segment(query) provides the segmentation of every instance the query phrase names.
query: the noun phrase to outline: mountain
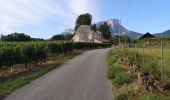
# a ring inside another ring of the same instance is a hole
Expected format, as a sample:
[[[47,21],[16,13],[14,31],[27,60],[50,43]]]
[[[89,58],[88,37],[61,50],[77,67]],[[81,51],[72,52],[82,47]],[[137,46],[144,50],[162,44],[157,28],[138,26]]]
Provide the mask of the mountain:
[[[161,33],[159,33],[153,34],[157,37],[164,36],[170,36],[170,30],[168,30]]]
[[[72,29],[66,29],[60,34],[64,35],[69,34],[74,34],[75,31]]]
[[[131,37],[131,38],[135,38],[136,39],[142,35],[140,33],[131,31],[127,29],[120,24],[119,19],[111,19],[109,20],[97,23],[96,26],[98,27],[106,22],[109,27],[111,32],[113,36],[118,35],[119,35],[120,32],[120,35],[124,35],[125,34]]]

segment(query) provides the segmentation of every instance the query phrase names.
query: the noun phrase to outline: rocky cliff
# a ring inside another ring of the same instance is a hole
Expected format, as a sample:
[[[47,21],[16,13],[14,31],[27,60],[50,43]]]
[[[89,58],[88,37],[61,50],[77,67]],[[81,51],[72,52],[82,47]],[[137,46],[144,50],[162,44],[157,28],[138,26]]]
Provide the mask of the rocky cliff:
[[[133,38],[139,38],[137,37],[141,36],[141,34],[136,32],[131,31],[127,29],[121,25],[119,19],[111,19],[106,21],[100,22],[96,24],[97,26],[98,27],[106,22],[109,27],[111,32],[113,36],[117,35],[121,34],[119,35],[124,35],[125,34]]]
[[[71,39],[75,42],[92,42],[101,43],[105,40],[104,39],[101,32],[98,31],[94,32],[94,31],[91,27],[90,25],[83,25],[79,27],[75,33],[74,37]]]

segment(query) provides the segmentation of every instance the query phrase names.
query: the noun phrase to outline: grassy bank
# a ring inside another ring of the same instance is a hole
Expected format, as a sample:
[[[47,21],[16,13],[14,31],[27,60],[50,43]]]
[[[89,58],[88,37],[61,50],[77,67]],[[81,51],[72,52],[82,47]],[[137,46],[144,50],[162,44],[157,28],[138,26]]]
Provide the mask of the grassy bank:
[[[136,74],[137,72],[134,73],[133,68],[131,68],[131,63],[133,67],[133,65],[136,65],[134,60],[135,60],[134,52],[137,50],[133,48],[128,48],[118,47],[109,51],[107,56],[108,70],[108,78],[112,81],[115,93],[114,96],[114,100],[169,100],[170,95],[169,90],[164,90],[161,92],[157,91],[156,93],[155,91],[151,92],[147,89],[146,88],[146,87],[138,78]],[[145,49],[145,59],[147,59],[145,62],[146,66],[142,66],[142,61],[143,55],[140,54],[143,52],[142,50],[138,48],[138,54],[137,52],[138,57],[137,64],[141,66],[139,70],[143,73],[148,73],[151,75],[147,77],[149,77],[152,75],[155,77],[157,77],[159,81],[160,75],[160,70],[158,64],[159,62],[157,57],[155,57],[158,53],[159,51],[155,49],[152,50],[152,51],[149,49]],[[155,52],[155,56],[151,56],[151,55]],[[168,54],[166,58],[166,55],[164,59],[168,58]],[[168,52],[168,50],[163,51],[166,52]],[[154,62],[152,61],[153,59],[154,61]]]
[[[0,99],[2,99],[3,98],[16,89],[21,87],[24,86],[24,85],[29,83],[33,80],[43,75],[48,72],[57,67],[61,64],[65,62],[82,53],[84,51],[82,50],[80,51],[75,51],[72,53],[70,53],[63,55],[51,57],[50,60],[52,63],[44,65],[40,65],[38,70],[30,72],[25,73],[20,75],[18,75],[14,77],[12,77],[0,83]]]

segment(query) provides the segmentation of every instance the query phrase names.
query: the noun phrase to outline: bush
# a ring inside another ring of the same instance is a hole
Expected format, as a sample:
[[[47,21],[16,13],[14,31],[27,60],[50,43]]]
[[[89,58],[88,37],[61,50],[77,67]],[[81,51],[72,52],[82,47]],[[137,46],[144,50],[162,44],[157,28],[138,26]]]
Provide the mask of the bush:
[[[115,94],[114,100],[128,100],[129,96],[128,93],[124,92],[122,92],[118,93],[116,96]]]
[[[161,100],[161,98],[154,94],[150,93],[146,94],[141,97],[141,100]]]
[[[141,71],[144,72],[150,73],[158,77],[162,74],[160,74],[160,69],[158,64],[155,62],[149,62],[151,63],[147,63],[144,67],[142,67]]]
[[[120,65],[115,63],[114,65],[109,67],[108,70],[108,74],[107,74],[109,79],[111,79],[115,78],[117,74],[123,72],[124,70],[123,66]]]
[[[113,83],[119,86],[124,85],[122,84],[127,84],[131,82],[132,82],[133,78],[132,76],[125,72],[119,72],[115,74],[115,78],[113,79]]]

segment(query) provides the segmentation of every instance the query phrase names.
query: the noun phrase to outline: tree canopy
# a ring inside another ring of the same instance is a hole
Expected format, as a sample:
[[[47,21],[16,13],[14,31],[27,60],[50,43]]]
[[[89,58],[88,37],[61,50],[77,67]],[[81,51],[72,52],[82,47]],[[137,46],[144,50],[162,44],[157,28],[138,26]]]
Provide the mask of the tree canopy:
[[[15,32],[16,33],[11,33],[11,34],[4,36],[6,35],[1,35],[1,41],[6,41],[15,42],[13,41],[17,42],[20,42],[31,41],[31,37],[23,33],[19,33]]]
[[[60,34],[52,36],[51,40],[71,40],[73,38],[73,34],[67,34],[65,35]]]
[[[81,14],[81,15],[77,17],[75,29],[76,31],[78,27],[82,25],[91,25],[92,19],[92,15],[88,13],[84,14]]]
[[[136,41],[130,37],[126,35],[122,35],[120,36],[114,36],[110,39],[110,43],[115,44],[119,44],[119,39],[120,37],[120,42],[124,44],[127,43],[134,43]]]
[[[98,29],[102,34],[105,39],[109,39],[113,36],[112,35],[110,31],[109,26],[108,27],[107,23],[105,23],[101,25],[100,26]]]

